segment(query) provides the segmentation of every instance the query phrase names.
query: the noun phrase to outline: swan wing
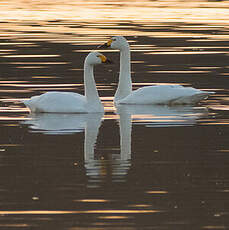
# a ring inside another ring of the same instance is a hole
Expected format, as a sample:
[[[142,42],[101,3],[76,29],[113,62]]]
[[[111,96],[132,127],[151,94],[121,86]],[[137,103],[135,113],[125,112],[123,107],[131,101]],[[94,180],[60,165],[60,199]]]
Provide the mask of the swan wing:
[[[25,105],[29,107],[29,108],[32,112],[36,112],[65,113],[82,113],[87,112],[87,110],[86,106],[87,102],[85,96],[81,95],[77,93],[67,92],[48,92],[39,96],[35,96],[28,100],[23,101]]]
[[[149,86],[140,88],[139,89],[134,91],[129,95],[123,99],[119,101],[118,102],[118,103],[123,104],[194,104],[203,99],[207,97],[211,92],[207,92],[203,91],[190,87],[184,87],[180,85],[157,85],[153,86]]]

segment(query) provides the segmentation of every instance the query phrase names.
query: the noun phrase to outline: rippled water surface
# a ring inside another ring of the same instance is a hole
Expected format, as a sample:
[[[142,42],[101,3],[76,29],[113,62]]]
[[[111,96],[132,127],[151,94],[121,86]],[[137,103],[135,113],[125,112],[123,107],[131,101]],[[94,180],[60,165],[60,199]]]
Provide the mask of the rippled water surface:
[[[0,1],[0,150],[0,229],[64,229],[68,230],[89,229],[99,230],[104,229],[229,229],[229,128],[229,83],[229,1],[56,1]],[[119,53],[115,50],[99,50],[113,60],[114,64],[96,66],[95,75],[98,89],[105,108],[105,114],[30,114],[20,100],[49,91],[64,91],[84,93],[83,76],[83,62],[88,53],[113,35],[124,35],[130,43],[132,52],[132,77],[134,89],[153,84],[180,84],[206,90],[216,91],[214,95],[197,106],[120,106],[115,108],[112,101],[117,85],[119,66]]]

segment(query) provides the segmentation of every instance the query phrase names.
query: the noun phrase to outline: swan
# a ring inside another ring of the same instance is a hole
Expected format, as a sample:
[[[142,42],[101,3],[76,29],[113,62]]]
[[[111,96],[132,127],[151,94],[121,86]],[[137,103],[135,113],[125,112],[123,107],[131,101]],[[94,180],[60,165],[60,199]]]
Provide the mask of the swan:
[[[115,104],[167,104],[171,105],[178,104],[197,104],[200,100],[205,99],[211,94],[214,94],[214,92],[203,91],[190,87],[184,87],[180,85],[160,85],[148,86],[140,88],[136,90],[132,91],[131,71],[130,60],[130,48],[128,43],[126,39],[122,36],[115,36],[110,39],[104,44],[99,46],[99,48],[105,48],[109,47],[113,49],[117,49],[120,50],[120,70],[118,87],[114,97]]]
[[[94,65],[102,63],[110,63],[109,59],[108,59],[102,54],[98,52],[92,52],[87,55],[84,64],[84,77],[85,91],[85,95],[80,94],[71,92],[60,92],[56,91],[52,92],[47,92],[39,96],[34,96],[27,100],[21,101],[29,108],[31,112],[36,113],[82,113],[99,112],[103,112],[104,110],[103,106],[101,102],[97,91],[95,82],[94,78],[93,69]]]

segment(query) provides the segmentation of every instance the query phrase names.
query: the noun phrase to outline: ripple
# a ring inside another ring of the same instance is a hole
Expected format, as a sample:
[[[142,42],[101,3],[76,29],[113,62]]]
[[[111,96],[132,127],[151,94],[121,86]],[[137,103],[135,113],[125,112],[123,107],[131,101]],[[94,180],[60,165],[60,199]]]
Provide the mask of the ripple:
[[[227,78],[228,72],[228,24],[229,1],[105,1],[17,1],[1,1],[0,46],[1,60],[0,91],[0,126],[1,132],[0,157],[1,182],[0,187],[2,228],[47,228],[58,225],[59,229],[74,229],[89,228],[108,229],[112,228],[133,229],[139,228],[154,229],[185,226],[190,228],[221,229],[229,226],[216,222],[227,217],[229,212],[225,205],[228,193],[228,141],[229,107]],[[19,101],[50,90],[61,90],[74,91],[77,86],[83,92],[82,76],[83,66],[82,57],[115,34],[127,36],[132,50],[133,67],[132,76],[134,90],[142,86],[162,84],[180,84],[213,91],[217,93],[196,107],[188,108],[168,107],[144,108],[134,105],[119,111],[112,101],[117,86],[119,66],[119,50],[98,50],[104,52],[115,61],[112,67],[102,66],[96,67],[95,78],[105,111],[96,135],[94,121],[89,119],[80,121],[80,115],[59,117],[52,114],[49,119],[44,119],[45,114],[34,115]],[[178,220],[171,220],[175,215]]]
[[[6,211],[2,210],[0,211],[0,215],[55,215],[74,214],[141,214],[152,213],[156,213],[163,212],[160,210],[135,210],[131,209],[127,210],[117,210],[113,209],[115,210],[85,210],[87,211],[81,210],[78,211],[74,210],[39,210],[13,211]]]
[[[60,55],[48,54],[35,54],[31,55],[4,55],[1,57],[10,58],[39,58],[43,57],[47,58],[45,57],[51,57],[49,58],[54,57],[60,57]]]

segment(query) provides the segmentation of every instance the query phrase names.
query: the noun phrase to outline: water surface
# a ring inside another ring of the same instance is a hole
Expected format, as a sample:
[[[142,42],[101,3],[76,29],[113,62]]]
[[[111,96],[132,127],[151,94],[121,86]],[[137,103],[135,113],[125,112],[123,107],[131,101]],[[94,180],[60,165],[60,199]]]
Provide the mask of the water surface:
[[[228,22],[229,6],[228,1],[213,2],[161,1],[115,1],[111,2],[91,1],[58,1],[46,2],[15,1],[5,2],[1,1],[0,30],[0,131],[1,135],[0,150],[0,229],[12,229],[119,229],[227,229],[229,225],[228,219],[229,181],[228,175],[229,151],[228,137],[229,111],[228,83],[229,67]],[[132,77],[134,89],[148,85],[169,83],[195,87],[204,90],[211,90],[217,93],[197,106],[121,106],[115,108],[112,101],[117,85],[119,66],[119,53],[114,50],[99,50],[114,61],[114,65],[96,66],[95,74],[98,89],[105,108],[105,114],[46,114],[32,115],[19,100],[50,91],[55,90],[84,93],[83,78],[83,62],[88,53],[113,35],[124,35],[130,43],[132,52]]]

